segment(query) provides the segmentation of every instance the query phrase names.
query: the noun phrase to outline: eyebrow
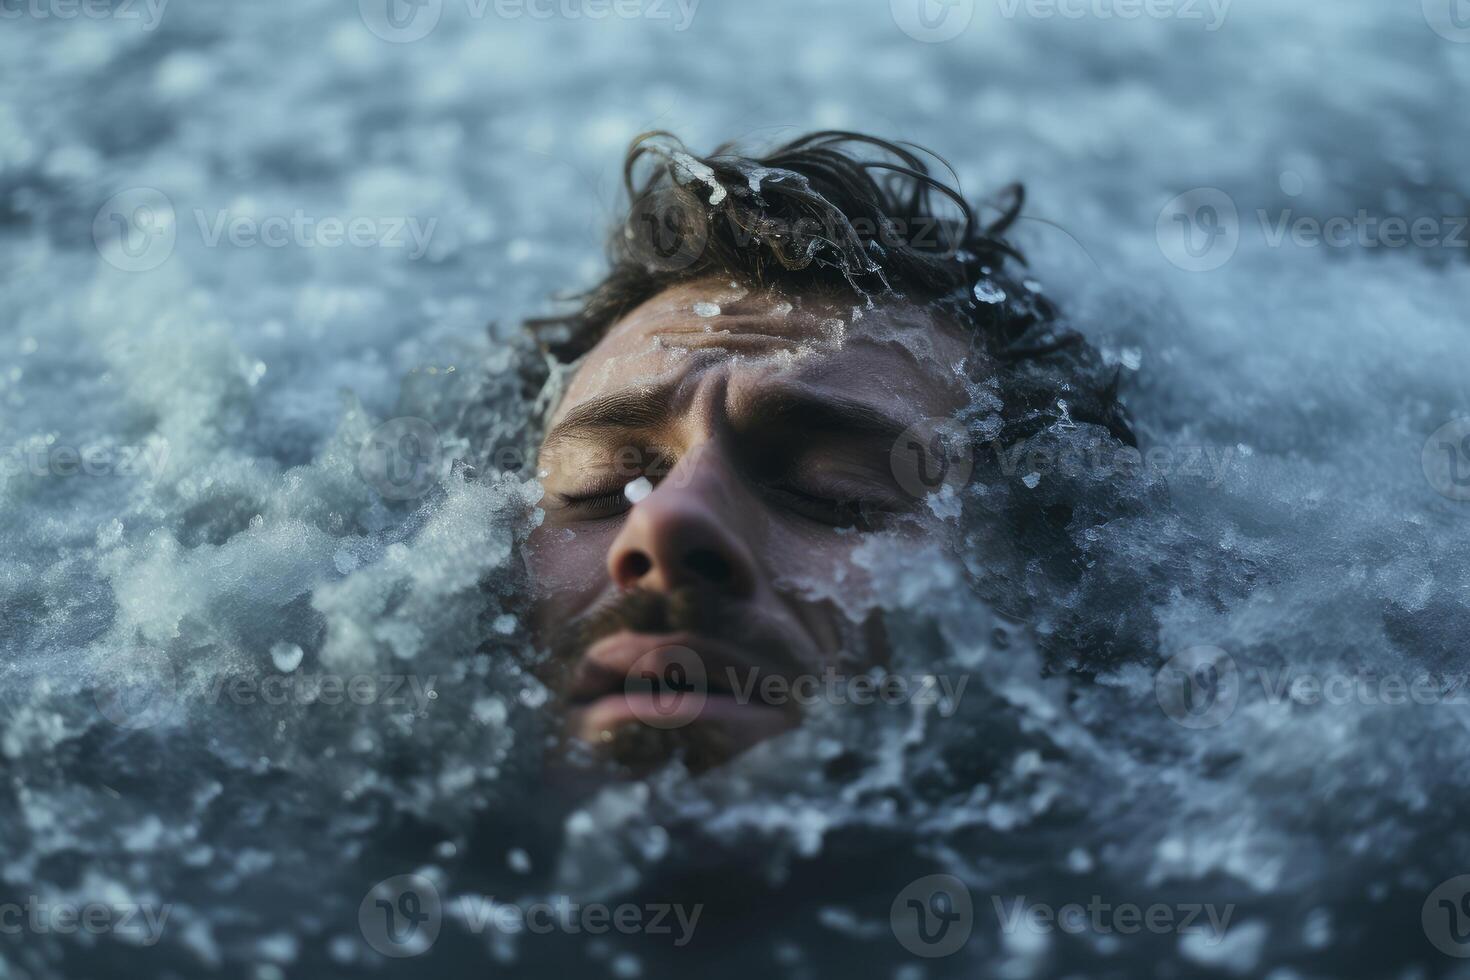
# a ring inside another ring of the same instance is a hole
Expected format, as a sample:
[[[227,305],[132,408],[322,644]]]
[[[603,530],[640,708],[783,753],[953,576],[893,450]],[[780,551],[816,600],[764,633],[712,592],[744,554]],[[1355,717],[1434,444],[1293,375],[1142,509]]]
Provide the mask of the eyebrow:
[[[735,430],[783,430],[792,434],[840,434],[875,440],[893,441],[907,429],[906,423],[859,399],[834,394],[818,394],[799,386],[781,386],[754,393],[747,407],[738,407],[730,416]],[[543,443],[548,446],[558,441],[605,432],[622,432],[656,428],[669,422],[674,414],[668,387],[624,390],[593,398],[573,408],[548,433]]]
[[[878,440],[893,441],[907,429],[906,423],[859,399],[834,395],[819,395],[802,388],[784,387],[764,391],[749,410],[735,414],[734,423],[740,429],[787,428],[796,433],[836,433]]]
[[[598,431],[619,431],[654,428],[667,422],[672,415],[667,389],[627,389],[590,399],[570,410],[565,417],[550,430],[544,441],[547,446],[556,441]]]

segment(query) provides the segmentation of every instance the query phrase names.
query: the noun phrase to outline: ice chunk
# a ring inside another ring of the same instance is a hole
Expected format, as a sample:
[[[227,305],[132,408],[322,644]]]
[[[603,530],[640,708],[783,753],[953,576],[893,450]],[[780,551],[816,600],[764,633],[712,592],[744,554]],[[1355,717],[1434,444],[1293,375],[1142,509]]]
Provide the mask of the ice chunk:
[[[723,202],[727,196],[727,191],[709,166],[682,151],[675,151],[672,155],[676,178],[682,183],[697,181],[704,183],[711,189],[708,201],[711,206],[717,206]]]
[[[299,667],[304,657],[304,652],[300,646],[294,643],[278,642],[271,647],[270,653],[272,661],[277,670],[283,673],[291,673]]]
[[[1263,921],[1252,921],[1227,924],[1220,935],[1211,925],[1206,925],[1195,931],[1182,934],[1179,942],[1180,952],[1186,958],[1202,966],[1243,976],[1256,974],[1263,949],[1269,934],[1269,928]]]

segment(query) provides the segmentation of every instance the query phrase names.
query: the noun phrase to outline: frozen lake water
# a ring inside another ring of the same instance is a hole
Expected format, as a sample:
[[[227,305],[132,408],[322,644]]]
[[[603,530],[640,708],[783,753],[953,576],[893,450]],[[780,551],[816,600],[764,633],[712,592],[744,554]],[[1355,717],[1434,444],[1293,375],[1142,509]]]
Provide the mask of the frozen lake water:
[[[591,8],[567,3],[118,2],[0,1],[0,652],[0,974],[23,977],[416,975],[749,976],[1417,977],[1464,974],[1470,930],[1470,734],[1465,645],[1470,625],[1470,306],[1463,100],[1470,91],[1470,14],[1461,2],[1157,2],[1131,18],[1122,2],[653,0]],[[671,129],[701,151],[727,139],[769,143],[817,127],[853,129],[933,147],[977,200],[1018,179],[1029,193],[1017,234],[1035,281],[1119,369],[1148,465],[1129,475],[1067,472],[1086,434],[1057,430],[1033,447],[1053,462],[970,492],[1087,504],[1060,546],[1081,556],[1059,577],[1034,566],[1019,584],[1031,625],[1019,628],[970,594],[952,563],[874,549],[903,666],[972,680],[955,712],[831,713],[699,780],[674,770],[572,802],[540,772],[542,687],[521,671],[523,570],[517,552],[539,497],[521,459],[533,425],[518,375],[520,321],[597,278],[627,142],[646,129]],[[944,957],[917,956],[896,923],[906,887],[945,873],[972,899],[963,945]],[[403,493],[363,461],[380,422],[426,419],[439,463]],[[630,911],[639,927],[596,934],[569,911],[547,933],[493,927],[493,910],[556,904]],[[434,923],[419,957],[384,957],[377,902]],[[1011,912],[1073,905],[1089,917],[1076,929]],[[68,928],[38,906],[96,910],[99,928]],[[1157,928],[1119,917],[1160,907]]]

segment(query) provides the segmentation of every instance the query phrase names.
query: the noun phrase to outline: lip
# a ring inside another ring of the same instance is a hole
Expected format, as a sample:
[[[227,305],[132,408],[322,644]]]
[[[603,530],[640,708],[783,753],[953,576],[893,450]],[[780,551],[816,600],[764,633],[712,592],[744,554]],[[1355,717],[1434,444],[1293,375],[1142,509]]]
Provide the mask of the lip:
[[[643,633],[624,630],[603,638],[588,646],[583,661],[591,672],[600,672],[624,679],[637,668],[648,669],[661,669],[683,660],[686,667],[701,666],[713,690],[726,691],[730,689],[726,672],[730,668],[747,670],[759,666],[754,659],[737,648],[711,638],[686,631],[663,633]]]
[[[625,727],[660,729],[696,737],[712,733],[732,754],[797,725],[800,716],[789,707],[764,704],[740,696],[730,671],[745,672],[741,688],[758,679],[769,658],[753,657],[738,648],[688,631],[654,634],[623,631],[601,639],[587,648],[570,688],[569,733],[595,746],[612,742]]]

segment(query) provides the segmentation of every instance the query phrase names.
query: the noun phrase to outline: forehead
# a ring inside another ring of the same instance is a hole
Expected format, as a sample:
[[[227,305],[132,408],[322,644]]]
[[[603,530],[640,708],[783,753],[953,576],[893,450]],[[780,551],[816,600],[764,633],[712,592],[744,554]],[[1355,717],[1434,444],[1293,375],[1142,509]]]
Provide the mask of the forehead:
[[[703,280],[676,286],[648,300],[615,323],[578,369],[552,422],[587,401],[638,388],[667,393],[676,411],[691,409],[717,389],[727,404],[755,404],[766,390],[801,388],[811,395],[862,399],[906,424],[923,417],[950,414],[961,406],[965,397],[960,368],[969,346],[963,331],[929,309],[898,299],[870,305],[851,295],[796,294],[770,289],[756,289],[724,280]]]

